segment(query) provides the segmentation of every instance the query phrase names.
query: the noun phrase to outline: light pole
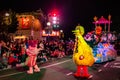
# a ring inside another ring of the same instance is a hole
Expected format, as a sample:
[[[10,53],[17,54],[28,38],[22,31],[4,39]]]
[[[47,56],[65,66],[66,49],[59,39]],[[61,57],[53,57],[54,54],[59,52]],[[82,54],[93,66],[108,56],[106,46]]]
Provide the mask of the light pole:
[[[108,26],[108,32],[110,32],[110,28],[111,20],[111,15],[109,13],[108,18],[109,21]]]
[[[34,36],[34,17],[32,15],[32,21],[31,32],[31,37],[33,40]]]
[[[4,20],[6,25],[10,25],[11,23],[12,22],[10,13],[5,13],[5,17]]]
[[[48,46],[49,44],[49,39],[50,35],[52,32],[52,27],[50,22],[47,22],[46,32],[47,36]]]
[[[64,34],[63,30],[60,30],[60,39],[63,39],[64,38]]]
[[[94,19],[95,23],[95,29],[97,26],[97,19],[98,19],[96,15],[93,19]]]

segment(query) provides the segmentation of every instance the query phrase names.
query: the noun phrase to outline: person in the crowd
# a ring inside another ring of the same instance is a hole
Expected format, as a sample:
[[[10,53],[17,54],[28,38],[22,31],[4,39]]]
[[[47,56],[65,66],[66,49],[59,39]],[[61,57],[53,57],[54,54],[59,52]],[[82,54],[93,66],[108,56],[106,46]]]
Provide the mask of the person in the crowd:
[[[16,67],[16,64],[18,64],[18,60],[17,56],[14,55],[14,53],[10,53],[9,57],[8,58],[8,64],[12,66],[10,67]]]
[[[1,62],[3,66],[3,68],[7,68],[8,66],[8,60],[7,53],[5,51],[2,55],[1,60]]]

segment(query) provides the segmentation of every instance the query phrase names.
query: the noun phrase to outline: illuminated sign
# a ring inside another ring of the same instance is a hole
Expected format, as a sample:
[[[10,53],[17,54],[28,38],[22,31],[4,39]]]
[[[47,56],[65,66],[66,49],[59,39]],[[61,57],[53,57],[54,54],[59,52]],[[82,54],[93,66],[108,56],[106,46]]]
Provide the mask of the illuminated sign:
[[[51,34],[46,34],[45,30],[42,31],[42,36],[60,36],[60,32],[58,31],[52,31]]]
[[[29,18],[22,18],[22,28],[24,28],[24,29],[29,27]]]

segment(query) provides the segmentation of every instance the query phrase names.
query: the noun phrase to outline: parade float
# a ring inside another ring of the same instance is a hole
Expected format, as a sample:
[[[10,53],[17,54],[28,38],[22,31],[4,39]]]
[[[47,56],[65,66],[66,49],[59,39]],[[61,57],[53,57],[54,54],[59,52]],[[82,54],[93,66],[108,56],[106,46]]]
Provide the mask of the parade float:
[[[94,18],[94,22],[93,22],[95,25],[95,30],[92,31],[87,33],[84,37],[84,38],[88,44],[92,47],[94,58],[96,59],[95,63],[100,63],[108,61],[115,60],[117,56],[117,52],[114,48],[114,44],[116,39],[116,37],[114,33],[110,31],[111,16],[109,14],[108,19],[109,20],[105,19],[102,15],[101,18],[97,20],[97,19],[96,15]],[[102,26],[105,25],[104,27]]]

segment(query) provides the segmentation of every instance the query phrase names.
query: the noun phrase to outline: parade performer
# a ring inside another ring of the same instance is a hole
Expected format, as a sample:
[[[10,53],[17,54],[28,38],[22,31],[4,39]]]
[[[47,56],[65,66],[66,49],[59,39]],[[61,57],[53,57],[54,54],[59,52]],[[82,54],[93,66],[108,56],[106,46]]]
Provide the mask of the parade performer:
[[[86,43],[83,37],[84,33],[84,29],[83,26],[78,25],[74,31],[71,32],[74,32],[75,36],[75,42],[73,54],[73,60],[74,62],[77,66],[77,70],[74,74],[75,77],[83,77],[88,78],[92,77],[88,72],[87,66],[88,67],[89,66],[92,66],[95,61],[92,51],[91,47]]]
[[[29,74],[33,74],[33,69],[34,67],[34,72],[40,72],[40,70],[36,62],[37,56],[39,52],[41,49],[42,48],[37,48],[37,41],[35,40],[29,40],[28,44],[29,46],[27,50],[26,48],[26,52],[28,56],[28,58],[26,60],[26,64],[29,68],[30,69],[26,72]]]

